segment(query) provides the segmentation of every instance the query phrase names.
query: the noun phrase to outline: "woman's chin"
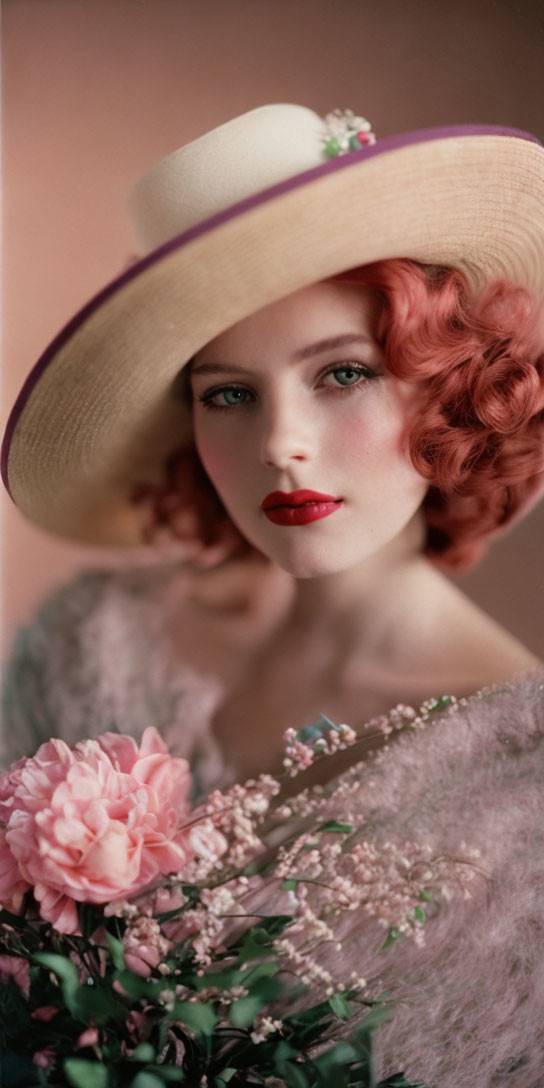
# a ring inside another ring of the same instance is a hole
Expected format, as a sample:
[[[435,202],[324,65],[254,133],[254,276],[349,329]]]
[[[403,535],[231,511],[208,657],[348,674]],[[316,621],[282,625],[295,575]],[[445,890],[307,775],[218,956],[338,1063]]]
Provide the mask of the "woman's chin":
[[[303,548],[287,552],[279,549],[275,550],[269,549],[267,554],[271,560],[287,573],[297,579],[309,579],[330,576],[351,568],[361,560],[359,556],[355,558],[339,555],[338,552],[325,554],[315,554]]]

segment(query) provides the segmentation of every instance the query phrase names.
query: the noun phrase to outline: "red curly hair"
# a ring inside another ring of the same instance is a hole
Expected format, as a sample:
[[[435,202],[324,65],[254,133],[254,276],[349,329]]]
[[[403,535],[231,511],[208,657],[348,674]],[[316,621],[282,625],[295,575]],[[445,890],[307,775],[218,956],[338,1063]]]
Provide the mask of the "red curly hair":
[[[420,384],[421,402],[409,434],[409,453],[414,466],[430,483],[422,506],[427,526],[425,554],[444,569],[468,567],[484,554],[491,539],[526,507],[544,482],[544,355],[537,307],[526,290],[500,282],[490,286],[474,301],[470,299],[465,279],[457,270],[419,264],[407,259],[388,259],[335,275],[331,282],[357,284],[375,291],[379,302],[375,334],[383,347],[387,369],[399,379]],[[194,445],[176,452],[167,462],[163,486],[138,488],[134,501],[146,501],[148,516],[144,540],[152,542],[164,531],[185,543],[192,558],[209,565],[228,554],[244,554],[255,550],[235,528],[200,463]]]

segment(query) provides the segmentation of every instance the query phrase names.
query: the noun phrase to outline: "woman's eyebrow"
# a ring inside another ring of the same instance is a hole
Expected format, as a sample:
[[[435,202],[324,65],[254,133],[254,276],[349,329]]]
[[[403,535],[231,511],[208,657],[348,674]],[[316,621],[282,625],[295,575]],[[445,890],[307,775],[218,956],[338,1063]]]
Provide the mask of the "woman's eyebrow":
[[[325,351],[354,344],[373,344],[372,338],[368,335],[347,333],[339,336],[327,338],[301,349],[293,354],[293,359],[299,360],[308,358]]]
[[[369,336],[358,334],[344,334],[339,336],[329,337],[297,350],[292,356],[293,361],[300,361],[314,356],[329,350],[355,344],[372,345],[374,340]],[[203,363],[191,366],[191,375],[198,375],[216,373],[238,373],[251,376],[254,372],[253,370],[235,365],[219,363]]]
[[[252,370],[229,364],[223,364],[219,363],[199,363],[195,365],[191,365],[190,372],[190,377],[197,375],[217,373],[232,373],[234,372],[250,376],[254,374]]]

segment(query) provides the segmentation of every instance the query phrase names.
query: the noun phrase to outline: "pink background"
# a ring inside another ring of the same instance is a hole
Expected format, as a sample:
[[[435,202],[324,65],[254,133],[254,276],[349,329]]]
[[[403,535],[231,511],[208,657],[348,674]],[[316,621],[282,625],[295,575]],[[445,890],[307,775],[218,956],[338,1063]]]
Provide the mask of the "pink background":
[[[3,0],[5,257],[3,423],[26,373],[51,338],[80,305],[123,267],[133,249],[122,206],[125,193],[142,171],[169,151],[238,113],[269,101],[301,102],[323,113],[336,106],[349,106],[369,117],[378,135],[425,126],[472,122],[510,125],[527,129],[544,140],[544,17],[539,0],[347,0]],[[473,597],[539,654],[544,655],[542,542],[544,538],[544,504],[494,548],[486,563],[461,581]],[[25,522],[7,498],[4,502],[4,627],[9,641],[13,628],[29,616],[43,593],[83,566],[123,561],[126,557],[74,547],[48,537]]]

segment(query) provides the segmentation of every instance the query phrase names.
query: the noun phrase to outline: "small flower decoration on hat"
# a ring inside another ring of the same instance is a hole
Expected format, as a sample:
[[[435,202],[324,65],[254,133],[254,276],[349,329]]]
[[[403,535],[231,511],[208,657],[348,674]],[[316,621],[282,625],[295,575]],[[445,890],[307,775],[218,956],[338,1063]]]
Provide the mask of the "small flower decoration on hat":
[[[327,114],[324,119],[325,130],[323,135],[324,147],[324,152],[327,158],[333,158],[350,152],[359,150],[376,142],[376,136],[371,130],[370,122],[363,117],[355,115],[353,111],[348,109],[335,109]]]

